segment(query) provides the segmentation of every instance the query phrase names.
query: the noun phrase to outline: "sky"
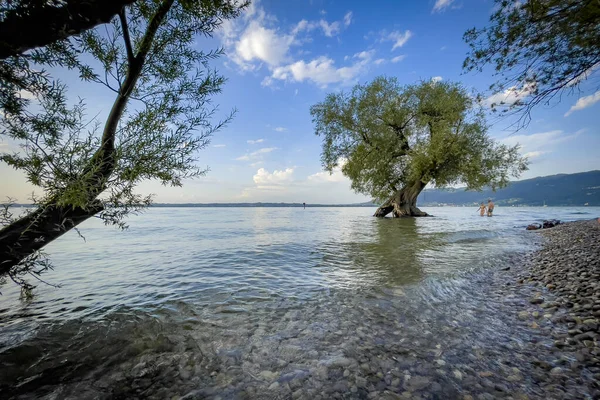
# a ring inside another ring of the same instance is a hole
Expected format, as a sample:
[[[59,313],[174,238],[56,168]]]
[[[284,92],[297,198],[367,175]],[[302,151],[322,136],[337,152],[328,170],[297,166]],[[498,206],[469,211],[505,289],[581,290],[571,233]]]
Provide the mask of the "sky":
[[[309,111],[310,106],[323,100],[329,92],[348,90],[357,83],[365,83],[380,75],[396,76],[403,85],[432,80],[460,81],[470,90],[485,91],[494,80],[491,71],[465,73],[461,66],[469,49],[461,37],[468,28],[486,26],[493,9],[493,0],[345,1],[323,0],[257,0],[236,20],[226,22],[213,38],[198,38],[197,46],[207,50],[223,45],[227,55],[212,63],[227,79],[223,93],[214,98],[223,116],[235,108],[237,113],[232,123],[214,135],[208,147],[200,153],[200,164],[211,169],[205,177],[185,182],[182,188],[164,187],[155,182],[145,182],[138,188],[141,193],[154,193],[156,202],[169,203],[246,202],[300,202],[331,204],[363,202],[371,199],[351,191],[349,180],[337,170],[330,174],[321,168],[321,138],[315,135]],[[531,122],[525,129],[515,132],[510,119],[489,118],[489,134],[501,142],[521,145],[523,154],[530,158],[530,168],[519,179],[562,173],[570,173],[600,169],[600,123],[600,92],[585,81],[580,93],[562,97],[560,103],[535,108]],[[70,95],[85,98],[89,115],[107,116],[114,94],[103,87],[80,83],[77,77],[58,71],[58,75],[68,84]],[[25,203],[33,189],[20,173],[0,164],[0,198],[12,197]],[[9,149],[11,144],[0,139],[0,152]],[[486,99],[490,104],[498,97]]]

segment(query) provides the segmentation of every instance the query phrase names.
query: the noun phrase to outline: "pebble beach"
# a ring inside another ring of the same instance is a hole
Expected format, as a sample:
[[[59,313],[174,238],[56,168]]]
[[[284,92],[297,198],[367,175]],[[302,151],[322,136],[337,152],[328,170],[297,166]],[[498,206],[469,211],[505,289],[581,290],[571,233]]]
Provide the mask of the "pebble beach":
[[[544,240],[543,247],[533,255],[526,269],[519,274],[518,285],[534,286],[538,291],[529,299],[530,307],[518,313],[519,320],[537,325],[535,321],[541,318],[549,319],[551,323],[546,328],[553,341],[551,346],[546,349],[547,353],[554,356],[550,363],[535,358],[531,361],[537,368],[540,387],[543,391],[539,396],[550,395],[559,398],[600,398],[600,226],[600,219],[587,221],[581,221],[564,224],[551,229],[539,231]]]
[[[600,222],[593,220],[566,223],[549,229],[526,232],[522,226],[523,239],[535,244],[530,251],[511,251],[488,257],[488,267],[457,274],[450,280],[429,279],[420,284],[356,292],[354,297],[336,289],[315,300],[306,301],[284,298],[252,313],[229,313],[221,320],[210,319],[183,302],[173,303],[170,309],[148,315],[117,314],[110,320],[102,319],[84,331],[79,320],[69,321],[45,333],[45,341],[59,337],[69,338],[49,348],[45,342],[26,343],[0,353],[0,393],[6,398],[116,399],[342,399],[600,399],[600,350],[599,343],[600,297]],[[87,349],[83,360],[81,349]]]

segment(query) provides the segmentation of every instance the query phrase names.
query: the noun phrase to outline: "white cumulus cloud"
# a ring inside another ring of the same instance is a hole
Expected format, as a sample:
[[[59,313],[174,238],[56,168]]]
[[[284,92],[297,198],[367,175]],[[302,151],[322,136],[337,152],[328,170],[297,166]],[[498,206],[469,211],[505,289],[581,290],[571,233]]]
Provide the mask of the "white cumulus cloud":
[[[260,168],[257,172],[253,177],[253,180],[256,185],[263,186],[280,185],[291,182],[293,178],[294,168],[287,168],[284,170],[275,170],[271,173],[264,168]]]
[[[565,118],[575,111],[581,110],[591,106],[596,103],[600,101],[600,90],[591,95],[579,98],[577,102],[564,114]]]
[[[260,25],[259,21],[252,21],[240,38],[235,47],[236,54],[242,62],[251,62],[255,60],[259,60],[265,62],[271,66],[276,66],[287,60],[289,48],[294,41],[294,37],[290,35],[284,35],[273,29],[268,29]]]
[[[393,63],[396,63],[401,61],[407,56],[403,55],[398,55],[400,56],[397,56],[391,59],[392,64]]]
[[[356,77],[358,68],[357,63],[341,68],[334,67],[332,60],[325,56],[315,57],[311,60],[302,59],[302,55],[307,54],[301,47],[312,40],[309,34],[314,31],[321,31],[326,37],[333,37],[339,34],[352,23],[353,14],[350,10],[337,21],[328,21],[323,18],[311,21],[303,19],[286,27],[281,25],[276,17],[265,12],[258,1],[253,1],[240,18],[225,21],[218,32],[230,60],[235,63],[241,72],[248,71],[257,71],[266,66],[270,74],[262,78],[261,85],[275,89],[277,80],[302,82],[307,81],[315,82],[322,86],[328,83],[341,82]],[[298,51],[292,53],[292,47],[300,47]]]
[[[364,51],[354,55],[352,65],[341,67],[337,67],[333,59],[323,56],[319,57],[308,62],[301,60],[285,66],[274,68],[272,77],[277,80],[301,82],[308,81],[312,82],[321,87],[325,87],[330,84],[339,83],[348,84],[353,82],[359,75],[365,71],[372,58],[373,51]]]
[[[431,78],[431,81],[435,83],[435,82],[439,82],[443,80],[444,79],[440,76],[435,76]]]
[[[307,177],[307,183],[336,183],[340,182],[349,181],[343,174],[341,170],[346,163],[347,163],[347,159],[341,157],[338,161],[338,166],[334,168],[331,172],[327,171],[321,171],[311,175]]]

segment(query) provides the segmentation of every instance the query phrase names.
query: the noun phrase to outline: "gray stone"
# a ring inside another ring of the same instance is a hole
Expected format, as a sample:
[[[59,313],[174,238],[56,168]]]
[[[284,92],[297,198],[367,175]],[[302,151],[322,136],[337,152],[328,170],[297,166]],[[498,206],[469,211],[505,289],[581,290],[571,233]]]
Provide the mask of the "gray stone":
[[[355,380],[356,384],[357,387],[361,388],[365,388],[367,385],[367,380],[363,377],[357,376]]]
[[[522,311],[518,313],[518,318],[521,320],[527,320],[529,317],[529,313],[526,311]]]
[[[271,381],[277,378],[278,376],[278,374],[277,373],[266,370],[263,370],[258,374],[260,378],[264,379],[268,381]]]
[[[553,375],[559,375],[563,374],[563,369],[559,367],[555,367],[551,369],[550,374]]]
[[[409,389],[414,391],[421,390],[422,390],[428,387],[431,383],[430,378],[423,376],[412,376],[406,383],[406,385]]]

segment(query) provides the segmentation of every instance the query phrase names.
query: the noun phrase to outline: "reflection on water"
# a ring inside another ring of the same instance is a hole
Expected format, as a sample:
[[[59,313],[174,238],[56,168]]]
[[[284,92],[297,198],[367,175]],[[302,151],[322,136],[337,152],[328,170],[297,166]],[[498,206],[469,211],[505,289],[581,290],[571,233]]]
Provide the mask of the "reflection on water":
[[[349,267],[357,271],[356,274],[363,275],[362,282],[371,278],[370,286],[376,285],[393,286],[414,283],[422,279],[424,274],[424,259],[427,252],[441,245],[440,241],[432,235],[424,232],[419,227],[416,219],[373,219],[372,224],[374,241],[348,243],[343,246],[344,250],[348,257]]]
[[[199,398],[220,392],[234,396],[248,395],[275,380],[264,371],[278,375],[282,385],[295,380],[282,377],[287,373],[321,375],[322,380],[337,380],[337,370],[318,370],[344,355],[359,364],[387,354],[405,354],[402,362],[433,363],[430,351],[436,352],[440,333],[452,347],[445,352],[458,364],[471,344],[484,352],[507,352],[488,345],[505,341],[506,322],[494,304],[506,301],[490,289],[474,278],[498,268],[516,253],[531,249],[533,233],[523,231],[523,225],[542,218],[583,219],[597,209],[498,209],[495,218],[479,218],[474,210],[457,208],[430,209],[435,218],[378,220],[370,217],[371,208],[311,208],[306,210],[278,208],[248,208],[244,209],[152,209],[145,215],[131,221],[131,231],[120,233],[91,220],[82,228],[88,242],[84,243],[72,233],[48,247],[57,268],[44,278],[63,287],[40,286],[33,301],[19,301],[16,288],[5,285],[0,302],[0,391],[14,395],[91,397],[172,396],[204,388]]]

